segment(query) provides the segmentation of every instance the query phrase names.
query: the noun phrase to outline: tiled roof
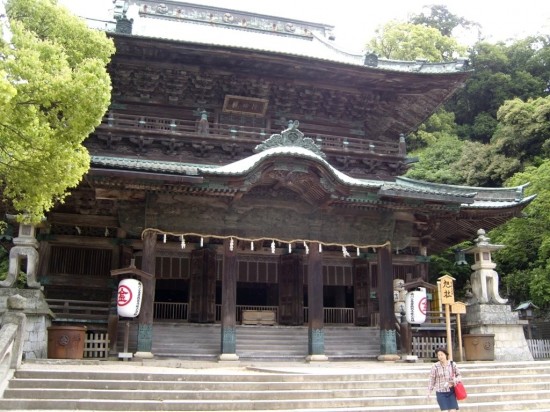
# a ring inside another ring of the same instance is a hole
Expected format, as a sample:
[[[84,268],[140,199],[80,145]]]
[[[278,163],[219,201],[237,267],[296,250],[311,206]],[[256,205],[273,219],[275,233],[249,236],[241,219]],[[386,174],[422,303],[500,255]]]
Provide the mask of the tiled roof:
[[[185,175],[197,175],[197,167],[192,165],[175,162],[161,161],[157,161],[141,159],[103,156],[91,156],[91,162],[92,166],[98,166],[102,168],[111,168],[125,170],[145,171],[161,173],[173,173]]]
[[[242,28],[237,25],[221,24],[207,24],[203,21],[186,18],[174,18],[172,14],[148,14],[142,13],[137,5],[132,5],[128,11],[128,18],[133,19],[132,36],[151,38],[225,47],[229,47],[306,57],[357,66],[365,66],[365,56],[362,51],[353,52],[344,50],[327,37],[327,32],[321,29],[308,31],[308,35],[289,35],[284,33],[270,32],[263,30],[253,30]],[[376,63],[369,65],[369,69],[435,74],[440,73],[451,73],[462,72],[468,69],[468,64],[464,58],[457,61],[441,63],[429,63],[425,61],[404,61],[386,60],[376,58]],[[114,31],[112,24],[107,30]],[[312,25],[323,26],[312,23]]]
[[[527,184],[522,185],[515,187],[510,187],[490,188],[443,184],[420,181],[404,177],[398,177],[396,181],[400,186],[407,187],[420,188],[421,190],[432,189],[454,194],[458,196],[472,196],[474,202],[465,202],[462,206],[466,208],[499,208],[510,207],[523,204],[527,204],[534,199],[536,195],[525,197],[524,190]]]
[[[526,204],[533,200],[535,196],[524,197],[523,192],[524,186],[508,188],[483,188],[432,183],[402,177],[398,177],[395,181],[387,181],[359,179],[346,175],[333,167],[319,155],[303,147],[295,146],[280,146],[267,149],[246,158],[223,166],[207,165],[192,165],[173,162],[98,156],[92,156],[92,167],[111,168],[125,170],[148,171],[164,174],[178,174],[204,177],[206,179],[210,176],[245,176],[264,161],[271,159],[291,157],[312,160],[323,166],[327,172],[333,175],[341,184],[358,189],[378,189],[378,194],[387,197],[437,201],[455,204],[466,209],[497,209],[508,208]]]
[[[218,167],[199,169],[200,172],[211,175],[233,175],[231,176],[245,175],[257,165],[266,159],[280,156],[287,157],[289,156],[294,157],[314,160],[324,165],[327,170],[331,173],[341,182],[349,186],[366,187],[381,187],[382,183],[379,181],[358,179],[349,176],[339,171],[333,167],[325,160],[320,156],[305,148],[296,146],[285,146],[281,147],[274,147],[255,154],[249,157],[227,165]]]

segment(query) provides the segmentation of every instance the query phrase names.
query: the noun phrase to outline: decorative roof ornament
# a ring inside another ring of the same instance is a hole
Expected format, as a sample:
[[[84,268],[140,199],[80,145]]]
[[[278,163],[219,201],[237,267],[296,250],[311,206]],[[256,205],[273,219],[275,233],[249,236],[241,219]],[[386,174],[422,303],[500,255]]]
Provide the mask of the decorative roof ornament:
[[[274,134],[262,143],[255,147],[254,152],[257,153],[276,147],[301,147],[311,151],[322,158],[327,157],[321,150],[319,146],[309,137],[304,137],[304,134],[298,129],[299,123],[298,119],[294,121],[290,120],[288,124],[288,129],[283,130],[281,134]]]
[[[128,19],[127,14],[129,6],[129,0],[114,0],[114,18],[116,21],[116,26],[115,30],[117,33],[128,34],[132,34],[133,19]]]

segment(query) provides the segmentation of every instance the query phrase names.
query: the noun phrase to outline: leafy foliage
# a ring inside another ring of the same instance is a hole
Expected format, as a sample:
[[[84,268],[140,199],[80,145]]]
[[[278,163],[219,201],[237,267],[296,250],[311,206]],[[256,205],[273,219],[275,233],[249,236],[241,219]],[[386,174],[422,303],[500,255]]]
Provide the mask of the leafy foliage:
[[[480,28],[479,24],[468,20],[464,18],[451,13],[445,5],[432,5],[424,8],[423,12],[417,15],[412,16],[409,20],[412,24],[425,26],[437,29],[443,36],[451,37],[455,29],[460,28],[468,30],[476,29]]]
[[[501,107],[498,112],[499,127],[493,137],[492,142],[498,147],[499,151],[507,156],[516,158],[525,163],[533,161],[541,156],[545,158],[550,157],[550,96],[525,102],[517,98],[512,100],[506,101]]]
[[[406,175],[426,181],[477,186],[498,187],[504,184],[516,186],[531,182],[525,190],[527,195],[538,194],[525,211],[525,215],[514,219],[489,233],[492,242],[507,245],[494,256],[508,296],[513,304],[530,299],[541,308],[550,308],[550,96],[550,36],[539,36],[508,43],[493,44],[480,41],[470,50],[470,62],[475,71],[466,84],[445,105],[445,110],[440,110],[408,137],[408,144],[419,161]],[[438,30],[441,35],[449,36],[463,25],[472,29],[479,28],[475,23],[465,21],[449,13],[444,6],[431,6],[424,14],[411,17],[409,26],[393,22],[383,27],[369,45],[384,57],[410,59],[423,55],[429,59],[443,60],[450,55],[448,49],[439,53],[434,52],[433,45],[425,45],[422,36],[414,34],[418,25]],[[430,280],[438,279],[445,272],[463,282],[460,268],[454,267],[452,248],[437,256],[432,256],[430,267]],[[424,43],[425,53],[419,51]],[[406,40],[400,44],[399,36]]]
[[[380,56],[388,59],[407,60],[425,59],[431,62],[447,61],[453,59],[455,55],[463,55],[466,49],[454,39],[443,35],[435,28],[392,20],[376,30],[376,36],[367,44],[367,48]]]
[[[536,194],[536,198],[525,210],[525,217],[515,219],[491,232],[495,240],[507,246],[496,254],[496,260],[505,276],[506,283],[510,289],[510,294],[517,300],[526,300],[526,285],[528,285],[528,294],[535,304],[541,307],[550,307],[550,159],[545,159],[540,165],[527,167],[525,171],[515,174],[507,183],[511,185],[517,185],[521,182],[530,182],[530,186],[525,189],[527,194]]]
[[[424,149],[410,154],[419,158],[419,162],[412,167],[406,174],[408,177],[433,182],[449,184],[460,184],[462,181],[461,177],[454,165],[461,156],[464,149],[464,142],[460,140],[455,136],[442,133],[435,141]]]
[[[492,44],[484,42],[477,43],[469,54],[474,73],[464,87],[446,104],[446,109],[455,113],[460,136],[489,144],[496,125],[497,112],[506,100],[517,98],[525,100],[546,96],[549,89],[550,68],[547,64],[550,52],[548,44],[548,38],[540,37],[532,37],[509,45],[502,43]]]
[[[102,33],[91,30],[81,21],[63,8],[57,6],[55,0],[8,0],[6,7],[11,33],[11,43],[0,40],[0,184],[4,204],[30,221],[38,221],[57,201],[61,201],[67,194],[67,189],[76,186],[89,167],[89,154],[81,143],[100,122],[110,102],[111,83],[105,67],[114,51],[113,43]]]

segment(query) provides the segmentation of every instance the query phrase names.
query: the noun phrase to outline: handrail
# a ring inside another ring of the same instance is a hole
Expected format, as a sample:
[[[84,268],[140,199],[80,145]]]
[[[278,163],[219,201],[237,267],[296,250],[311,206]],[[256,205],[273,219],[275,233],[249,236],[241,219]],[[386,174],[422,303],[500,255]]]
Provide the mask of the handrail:
[[[210,123],[207,131],[200,132],[198,126],[198,120],[191,120],[150,116],[134,115],[110,111],[103,119],[98,129],[102,131],[118,132],[123,131],[131,131],[138,136],[153,135],[175,138],[182,138],[188,136],[204,138],[213,137],[221,138],[230,141],[238,141],[259,144],[265,140],[273,134],[278,134],[282,130],[220,123]],[[322,150],[347,151],[354,153],[369,153],[373,155],[382,155],[399,156],[404,154],[400,153],[399,144],[379,141],[351,136],[340,136],[316,131],[313,125],[302,124],[301,130],[306,137],[311,137]]]
[[[15,323],[5,323],[0,329],[0,397],[3,396],[3,391],[6,387],[5,382],[11,378],[15,369],[21,365],[22,360],[23,334],[18,330],[22,325]]]
[[[0,343],[4,343],[0,348],[0,371],[6,369],[5,366],[7,364],[9,365],[8,369],[12,367],[12,363],[13,349],[17,335],[19,325],[10,323],[5,325],[1,327],[0,332]]]

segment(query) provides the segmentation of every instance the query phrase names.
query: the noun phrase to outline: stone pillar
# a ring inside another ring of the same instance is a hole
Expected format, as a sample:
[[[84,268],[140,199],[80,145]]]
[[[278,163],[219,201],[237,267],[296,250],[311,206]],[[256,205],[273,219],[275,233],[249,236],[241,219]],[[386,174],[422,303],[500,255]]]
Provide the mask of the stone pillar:
[[[219,357],[219,361],[235,361],[239,359],[236,353],[236,294],[237,284],[238,262],[236,248],[236,244],[231,249],[231,239],[224,239],[224,246],[223,268],[222,279],[222,296],[221,319],[221,353]]]
[[[324,317],[323,294],[323,286],[322,255],[319,251],[319,244],[316,242],[312,242],[309,248],[308,261],[308,306],[309,310],[308,333],[308,352],[307,361],[324,361],[329,360],[325,354],[324,341]]]
[[[138,323],[138,328],[137,351],[134,356],[140,358],[152,358],[153,320],[155,288],[156,283],[155,276],[155,267],[157,234],[153,231],[146,231],[143,236],[143,253],[141,270],[154,276],[151,278],[145,278],[141,279],[143,286],[143,294],[141,308]]]
[[[400,359],[397,354],[396,333],[395,325],[396,321],[394,312],[393,291],[393,274],[391,250],[391,246],[387,246],[378,249],[378,273],[379,283],[378,287],[379,299],[380,327],[380,342],[381,346],[380,350],[381,354],[378,359],[384,361],[394,361]]]

